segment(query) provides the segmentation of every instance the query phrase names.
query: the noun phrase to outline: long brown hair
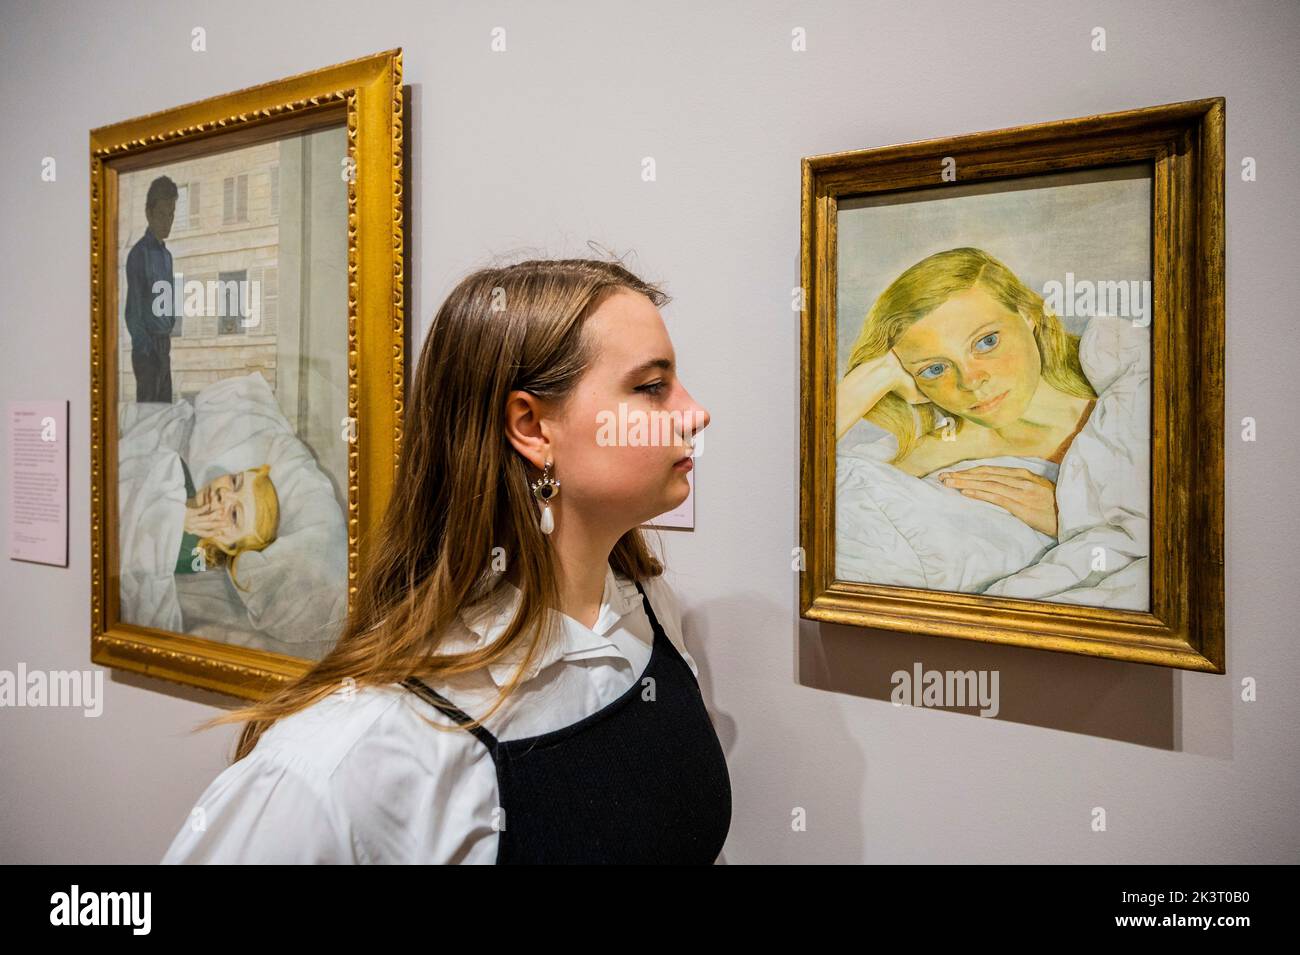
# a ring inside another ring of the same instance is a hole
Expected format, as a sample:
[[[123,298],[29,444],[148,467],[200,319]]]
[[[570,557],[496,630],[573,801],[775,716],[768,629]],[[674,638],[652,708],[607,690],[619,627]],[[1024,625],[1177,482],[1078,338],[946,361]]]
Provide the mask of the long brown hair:
[[[669,297],[616,262],[593,259],[533,260],[475,271],[459,283],[438,311],[421,349],[400,452],[396,484],[336,646],[306,673],[262,701],[212,719],[198,728],[246,720],[233,760],[243,759],[276,721],[346,688],[397,683],[411,676],[436,679],[472,671],[500,659],[528,640],[526,659],[482,719],[496,710],[518,686],[520,676],[555,635],[559,591],[554,554],[539,526],[537,505],[527,484],[540,473],[518,454],[504,432],[506,396],[518,388],[561,406],[596,355],[584,322],[608,296],[620,290],[638,292],[660,307]],[[515,562],[522,598],[516,615],[497,642],[464,653],[436,655],[439,642],[462,608],[493,596],[502,582],[502,558]],[[636,527],[620,537],[609,558],[611,569],[639,582],[664,570]]]

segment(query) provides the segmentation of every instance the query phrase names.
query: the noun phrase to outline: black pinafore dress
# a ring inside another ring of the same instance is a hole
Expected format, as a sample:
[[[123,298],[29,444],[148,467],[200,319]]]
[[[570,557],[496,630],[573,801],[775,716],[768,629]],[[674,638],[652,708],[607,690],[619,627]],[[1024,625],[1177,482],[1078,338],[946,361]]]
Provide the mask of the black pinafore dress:
[[[651,656],[645,671],[625,693],[594,713],[560,730],[522,739],[498,740],[481,725],[470,730],[488,749],[495,763],[504,826],[500,831],[496,863],[637,864],[713,864],[717,859],[729,830],[732,807],[730,782],[725,757],[693,673],[661,626],[639,581],[635,582],[654,633]],[[413,676],[402,685],[463,726],[471,717]]]

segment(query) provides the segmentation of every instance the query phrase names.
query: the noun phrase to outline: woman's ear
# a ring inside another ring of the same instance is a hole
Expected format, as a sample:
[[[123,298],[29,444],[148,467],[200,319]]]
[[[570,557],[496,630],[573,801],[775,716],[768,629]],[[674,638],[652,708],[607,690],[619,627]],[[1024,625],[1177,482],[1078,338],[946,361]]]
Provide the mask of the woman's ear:
[[[505,427],[507,437],[518,453],[540,471],[544,468],[545,462],[550,455],[551,446],[548,423],[544,419],[545,408],[540,398],[526,391],[516,390],[508,394],[505,411]]]

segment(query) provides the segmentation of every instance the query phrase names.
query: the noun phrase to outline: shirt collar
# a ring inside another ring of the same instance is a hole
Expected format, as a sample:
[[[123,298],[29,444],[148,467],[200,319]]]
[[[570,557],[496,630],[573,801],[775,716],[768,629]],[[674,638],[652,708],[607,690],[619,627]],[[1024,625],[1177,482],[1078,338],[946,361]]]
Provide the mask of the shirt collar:
[[[588,629],[566,614],[559,613],[559,636],[548,650],[538,654],[520,679],[521,683],[534,677],[543,669],[562,658],[579,659],[604,655],[623,656],[607,635],[621,618],[641,604],[641,596],[635,583],[615,573],[608,565],[601,604],[594,628]],[[444,649],[461,652],[486,646],[499,637],[510,624],[522,596],[520,589],[504,578],[487,600],[460,611],[460,620],[468,632],[467,637],[452,641]],[[526,643],[515,648],[486,668],[497,687],[506,685],[522,662],[528,648]]]

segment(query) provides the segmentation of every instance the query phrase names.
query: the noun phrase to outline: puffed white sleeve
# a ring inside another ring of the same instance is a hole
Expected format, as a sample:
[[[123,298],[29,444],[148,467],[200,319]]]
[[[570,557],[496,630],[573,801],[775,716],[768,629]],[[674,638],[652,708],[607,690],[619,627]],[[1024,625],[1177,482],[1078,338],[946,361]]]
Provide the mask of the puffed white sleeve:
[[[699,681],[699,668],[686,646],[684,634],[682,607],[674,589],[662,574],[650,579],[648,596],[651,601],[658,619],[665,632]]]
[[[348,818],[310,767],[297,763],[291,753],[260,745],[249,755],[225,768],[203,793],[167,851],[160,864],[350,864],[368,861],[354,843]]]

